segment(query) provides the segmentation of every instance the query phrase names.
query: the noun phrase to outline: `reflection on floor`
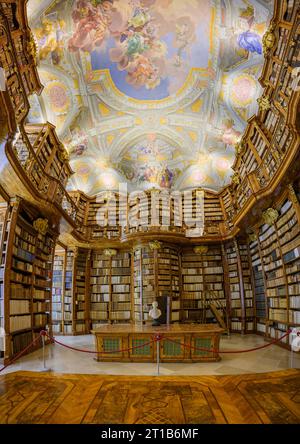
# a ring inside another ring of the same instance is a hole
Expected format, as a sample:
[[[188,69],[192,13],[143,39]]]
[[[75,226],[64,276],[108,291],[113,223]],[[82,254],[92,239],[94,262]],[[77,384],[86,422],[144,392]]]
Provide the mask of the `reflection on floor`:
[[[272,345],[269,347],[255,352],[240,354],[224,354],[221,361],[216,363],[163,363],[160,367],[160,375],[222,375],[267,372],[292,368],[300,368],[300,353],[292,353],[276,345]],[[156,365],[149,363],[126,363],[112,362],[100,363],[93,360],[93,355],[75,352],[56,345],[46,346],[46,363],[54,372],[63,373],[126,375],[156,375]],[[225,336],[221,339],[221,350],[237,350],[246,349],[266,344],[262,336],[254,335],[247,335],[243,336],[236,334],[229,337]],[[24,370],[37,371],[42,368],[42,351],[39,350],[19,360],[2,374],[14,371]],[[71,337],[57,337],[60,341],[78,348],[94,350],[94,343],[92,335]]]
[[[104,424],[183,424],[232,423],[236,424],[277,423],[300,424],[300,370],[288,370],[265,374],[225,376],[183,376],[179,377],[165,376],[154,377],[136,376],[138,377],[95,375],[62,375],[28,372],[16,372],[0,377],[0,423],[61,424],[89,423]]]

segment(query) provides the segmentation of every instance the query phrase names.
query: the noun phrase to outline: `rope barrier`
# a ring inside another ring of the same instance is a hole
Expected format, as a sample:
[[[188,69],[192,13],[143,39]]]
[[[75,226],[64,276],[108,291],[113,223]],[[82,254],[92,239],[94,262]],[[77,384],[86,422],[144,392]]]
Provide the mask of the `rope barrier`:
[[[155,341],[156,343],[158,339],[154,338],[153,340],[143,344],[124,349],[116,350],[104,351],[100,352],[98,351],[86,350],[73,347],[63,343],[50,336],[46,331],[45,335],[52,341],[65,348],[84,353],[96,354],[99,355],[106,354],[110,354],[114,353],[114,354],[127,352],[136,349],[142,348],[149,345],[154,343]]]
[[[5,365],[0,369],[0,373],[6,369],[6,368],[12,364],[18,359],[22,356],[36,343],[41,339],[42,334],[40,332],[40,335],[35,338],[27,347],[20,352],[12,359]]]
[[[246,353],[263,349],[275,344],[283,339],[291,333],[291,330],[288,330],[284,335],[279,338],[275,339],[275,340],[261,346],[255,347],[255,348],[240,350],[217,350],[210,348],[211,349],[206,348],[196,347],[186,344],[183,344],[173,340],[171,338],[165,337],[164,340],[167,340],[180,346],[183,345],[183,347],[188,348],[193,350],[204,351],[212,353],[221,354],[229,354],[242,353]]]
[[[51,336],[44,330],[41,331],[38,337],[37,337],[24,349],[20,352],[12,359],[5,365],[0,369],[0,373],[6,369],[7,367],[11,365],[21,357],[34,345],[44,336],[48,337],[51,343],[56,343],[61,346],[71,350],[86,353],[99,355],[117,353],[122,353],[130,351],[136,349],[142,348],[155,343],[166,340],[180,346],[194,350],[210,352],[210,353],[225,354],[245,353],[260,350],[268,347],[275,344],[283,339],[289,335],[292,331],[290,328],[284,335],[264,345],[248,349],[240,350],[217,350],[210,348],[195,347],[190,345],[175,341],[171,338],[165,337],[161,334],[156,334],[152,340],[142,344],[125,349],[105,351],[100,352],[98,351],[86,350],[73,347],[63,343],[57,340]],[[300,337],[300,332],[296,334]]]

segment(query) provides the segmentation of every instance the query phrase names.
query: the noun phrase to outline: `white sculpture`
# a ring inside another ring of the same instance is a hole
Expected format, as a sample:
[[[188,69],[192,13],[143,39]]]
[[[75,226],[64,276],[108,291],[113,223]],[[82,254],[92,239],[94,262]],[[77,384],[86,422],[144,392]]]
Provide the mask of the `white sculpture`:
[[[292,351],[296,352],[300,352],[300,328],[293,328],[291,334],[291,347]]]
[[[158,303],[157,301],[153,301],[152,304],[152,309],[149,310],[149,315],[153,320],[152,326],[159,326],[160,324],[158,320],[161,315],[162,314],[160,309],[158,307]]]

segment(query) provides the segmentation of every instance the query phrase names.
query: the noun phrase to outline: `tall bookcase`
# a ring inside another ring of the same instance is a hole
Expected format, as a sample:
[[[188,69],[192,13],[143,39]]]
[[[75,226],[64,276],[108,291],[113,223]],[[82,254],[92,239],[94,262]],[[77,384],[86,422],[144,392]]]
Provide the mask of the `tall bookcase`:
[[[265,277],[261,257],[259,241],[257,235],[254,235],[254,239],[250,243],[249,249],[252,262],[253,285],[254,297],[255,319],[256,332],[260,334],[266,334],[266,321],[268,316],[265,289]]]
[[[46,329],[52,334],[51,315],[51,294],[54,247],[57,234],[50,229],[47,220],[39,217],[39,212],[24,201],[18,199],[10,203],[7,214],[2,255],[2,263],[3,273],[2,290],[4,287],[4,302],[1,307],[4,308],[5,318],[4,327],[6,335],[5,340],[5,359],[9,359],[22,350],[36,338],[41,330]]]
[[[83,334],[88,333],[90,329],[89,308],[89,299],[90,295],[89,291],[90,269],[90,250],[79,248],[75,251],[74,262],[74,269],[73,292],[73,334]]]
[[[121,251],[117,252],[112,250],[104,251],[94,251],[92,257],[91,280],[91,297],[90,314],[92,322],[92,328],[96,328],[103,323],[112,322],[130,322],[132,318],[131,289],[131,254],[127,251]],[[113,251],[114,255],[108,255],[110,251]]]
[[[148,314],[154,300],[163,297],[168,297],[169,303],[167,309],[167,322],[176,322],[180,320],[181,312],[180,302],[181,288],[180,263],[181,263],[180,250],[177,246],[165,243],[157,243],[152,246],[148,245],[143,245],[135,249],[134,253],[133,264],[134,271],[133,275],[134,279],[134,317],[135,321],[142,322],[150,320]]]
[[[72,335],[74,329],[73,326],[73,302],[74,270],[74,251],[68,249],[66,250],[65,263],[64,296],[64,302],[63,325],[63,331],[64,335]]]
[[[155,257],[157,250],[152,250],[147,246],[142,246],[134,250],[134,320],[137,322],[142,322],[150,320],[149,316],[149,312],[152,303],[156,297],[155,261]]]
[[[181,315],[180,317],[182,322],[191,322],[200,321],[204,322],[205,318],[204,288],[204,277],[202,259],[200,255],[195,253],[191,247],[182,251],[181,267],[182,281],[182,291],[180,308],[181,310]]]
[[[53,269],[52,296],[52,325],[53,333],[58,334],[64,334],[64,320],[65,298],[65,288],[66,266],[66,250],[61,246],[57,244],[55,250]]]
[[[91,285],[90,289],[91,293],[90,298],[90,315],[93,329],[94,329],[102,325],[99,324],[107,323],[109,319],[109,312],[111,281],[110,270],[111,258],[105,255],[101,252],[94,251],[92,255],[91,272]]]
[[[211,245],[209,246],[203,246],[201,252],[190,248],[183,248],[182,253],[181,265],[182,283],[181,310],[181,320],[184,322],[215,322],[215,318],[209,306],[213,304],[220,310],[226,309],[226,295],[224,289],[224,274],[221,245]]]
[[[251,262],[248,243],[246,240],[240,239],[237,243],[239,253],[240,261],[240,273],[242,277],[243,293],[243,300],[241,301],[242,311],[243,333],[253,333],[255,330],[255,308],[254,301],[253,282],[253,278],[251,272]]]
[[[131,253],[119,251],[115,256],[111,256],[110,267],[111,291],[110,309],[109,318],[111,322],[130,322],[132,318],[131,289]]]
[[[300,249],[300,207],[296,193],[290,187],[290,192],[286,193],[277,207],[278,217],[269,223],[258,227],[258,237],[250,245],[255,286],[257,332],[264,333],[267,338],[279,338],[291,327],[300,327],[300,321]],[[288,338],[284,338],[281,343],[288,347]]]
[[[6,225],[7,217],[7,202],[1,202],[0,205],[0,252],[1,256],[0,269],[0,327],[1,331],[0,340],[0,357],[4,357],[4,347],[5,349],[4,337],[5,319],[4,321],[5,311],[4,288],[4,275],[5,255],[7,236],[8,233]]]

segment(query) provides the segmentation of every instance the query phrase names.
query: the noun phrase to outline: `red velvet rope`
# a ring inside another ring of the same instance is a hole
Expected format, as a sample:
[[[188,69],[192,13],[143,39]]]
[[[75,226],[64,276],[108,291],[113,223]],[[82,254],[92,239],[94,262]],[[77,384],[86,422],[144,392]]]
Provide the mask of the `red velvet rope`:
[[[283,336],[268,343],[261,346],[260,346],[253,348],[241,350],[224,350],[224,351],[212,349],[196,347],[189,345],[180,343],[169,338],[165,337],[164,340],[167,340],[178,345],[194,350],[210,352],[210,353],[223,354],[245,353],[255,351],[266,348],[280,341],[290,334],[292,330],[288,330]]]
[[[28,346],[16,355],[13,359],[9,361],[9,363],[5,365],[0,369],[0,373],[6,369],[6,368],[12,364],[24,354],[39,340],[40,340],[42,335],[41,334],[33,340]]]
[[[16,356],[0,369],[0,373],[22,356],[43,336],[47,336],[51,341],[56,343],[59,345],[72,350],[80,352],[100,355],[105,354],[113,354],[127,352],[136,349],[142,348],[151,344],[155,342],[159,342],[162,340],[166,340],[180,346],[191,349],[200,351],[204,351],[212,353],[229,354],[241,353],[245,353],[255,351],[266,348],[280,341],[290,334],[292,330],[289,329],[283,336],[270,342],[267,344],[253,348],[241,350],[224,350],[224,351],[191,346],[192,345],[183,344],[172,339],[159,334],[155,335],[153,340],[143,344],[129,348],[113,351],[105,351],[101,352],[81,349],[76,348],[65,344],[57,340],[49,335],[46,331],[42,330],[39,336],[32,341],[28,346],[16,355]],[[299,331],[296,335],[300,336]]]
[[[98,351],[86,350],[73,347],[63,343],[57,340],[46,333],[45,335],[52,341],[58,344],[59,345],[71,350],[80,352],[100,355],[105,354],[113,354],[127,352],[136,349],[142,348],[151,344],[157,341],[159,339],[154,338],[153,340],[143,344],[129,348],[117,350],[105,351],[100,352]]]

